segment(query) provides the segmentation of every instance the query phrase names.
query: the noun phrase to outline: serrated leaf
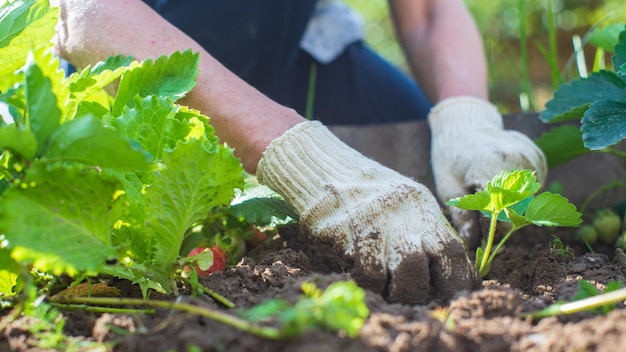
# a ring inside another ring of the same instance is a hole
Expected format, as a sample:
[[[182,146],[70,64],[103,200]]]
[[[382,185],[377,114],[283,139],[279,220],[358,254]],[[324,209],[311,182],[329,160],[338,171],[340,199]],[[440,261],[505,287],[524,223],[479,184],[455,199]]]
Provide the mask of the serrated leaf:
[[[454,206],[462,209],[469,210],[488,210],[491,199],[489,194],[485,191],[481,191],[476,193],[470,194],[460,197],[446,201],[445,204],[449,206]]]
[[[563,227],[570,226],[574,227],[580,225],[582,221],[581,217],[581,213],[577,211],[576,207],[565,198],[560,195],[548,192],[543,192],[533,199],[529,205],[525,215],[524,215],[527,220],[538,226],[561,226]]]
[[[0,151],[5,150],[9,150],[13,153],[17,154],[28,160],[32,159],[35,155],[37,147],[37,142],[33,134],[28,130],[21,128],[14,124],[0,127]]]
[[[51,8],[47,0],[18,0],[10,2],[4,2],[4,6],[0,7],[0,90],[4,91],[16,81],[15,72],[25,64],[28,53],[33,49],[42,46],[49,45],[54,33],[59,11],[59,8]]]
[[[81,102],[95,94],[120,77],[132,64],[134,58],[120,55],[111,56],[93,66],[88,66],[81,70],[72,74],[67,80],[67,84],[74,99]]]
[[[96,272],[103,266],[107,258],[115,256],[115,249],[111,245],[111,229],[119,216],[119,204],[115,202],[114,195],[121,185],[117,180],[104,177],[93,170],[86,170],[75,167],[48,166],[40,164],[29,170],[22,183],[25,187],[13,187],[4,192],[3,197],[0,201],[0,232],[5,234],[12,257],[19,262],[30,263],[39,270],[56,274],[66,273],[73,275],[81,271]]]
[[[120,136],[113,129],[104,127],[101,121],[96,119],[92,115],[67,122],[53,132],[50,138],[49,144],[42,154],[47,159],[79,162],[87,165],[118,169],[137,170],[148,170],[152,168],[151,156],[140,148],[136,142]]]
[[[582,133],[579,126],[567,124],[555,127],[544,133],[540,137],[534,141],[543,152],[547,160],[548,167],[551,168],[564,163],[589,152],[589,149],[584,146],[582,138]]]
[[[142,148],[152,155],[156,161],[160,160],[164,151],[172,150],[176,145],[177,141],[182,140],[187,137],[193,128],[193,124],[186,120],[177,118],[178,107],[175,106],[170,99],[153,96],[149,96],[143,98],[137,97],[134,101],[133,107],[128,107],[124,108],[120,116],[109,121],[118,134],[138,142]]]
[[[166,97],[175,101],[185,96],[195,86],[198,70],[199,54],[187,50],[183,52],[176,52],[169,56],[161,56],[154,61],[150,60],[145,60],[136,68],[126,71],[121,78],[114,104],[113,111],[114,115],[119,115],[125,106],[133,103],[133,100],[136,96],[143,97],[150,95],[155,95],[161,97]]]
[[[553,98],[546,103],[546,109],[540,113],[541,120],[545,122],[557,122],[582,118],[583,114],[589,105],[596,102],[605,100],[620,101],[626,101],[626,82],[613,72],[602,70],[601,71],[593,72],[589,77],[564,84],[556,90]]]
[[[0,296],[4,295],[7,296],[13,296],[17,293],[14,288],[16,286],[18,278],[20,274],[20,265],[12,259],[8,250],[4,248],[0,248]]]
[[[157,244],[157,252],[154,259],[168,265],[176,259],[185,233],[192,225],[203,219],[211,208],[229,204],[234,196],[234,189],[243,187],[243,173],[239,160],[233,156],[232,151],[223,147],[207,146],[208,141],[192,139],[184,143],[178,143],[175,149],[164,154],[162,161],[166,168],[154,175],[152,185],[145,191],[146,203],[150,205],[147,210],[148,220],[153,226]]]
[[[582,124],[581,129],[584,146],[592,150],[599,150],[618,143],[626,137],[626,95],[623,102],[609,101],[599,101],[589,106],[582,119]]]

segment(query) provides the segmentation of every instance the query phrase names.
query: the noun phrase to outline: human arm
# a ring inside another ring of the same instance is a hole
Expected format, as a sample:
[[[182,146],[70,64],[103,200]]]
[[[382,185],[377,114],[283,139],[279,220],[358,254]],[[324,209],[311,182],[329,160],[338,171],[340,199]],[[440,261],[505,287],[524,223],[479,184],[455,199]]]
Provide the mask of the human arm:
[[[199,45],[163,19],[140,1],[120,0],[95,1],[57,0],[56,4],[61,6],[61,21],[57,31],[57,47],[59,54],[80,68],[115,54],[131,55],[139,59],[152,58],[175,51],[191,49],[200,53],[198,84],[183,102],[209,116],[218,136],[232,146],[248,171],[257,173],[259,180],[281,194],[300,217],[300,225],[313,237],[332,244],[348,263],[346,268],[361,285],[383,294],[392,301],[408,303],[424,303],[433,298],[450,298],[456,291],[475,287],[475,272],[466,255],[463,244],[448,224],[432,194],[423,186],[363,156],[340,141],[318,122],[306,121],[292,110],[275,103],[231,73]]]
[[[471,96],[488,101],[487,70],[482,40],[474,21],[462,0],[388,0],[399,40],[403,47],[413,73],[431,101],[435,103],[454,96]]]
[[[526,136],[516,131],[504,130],[502,117],[496,108],[488,100],[487,69],[482,40],[471,15],[461,0],[389,0],[399,39],[403,46],[415,77],[435,105],[428,117],[432,137],[431,156],[437,193],[441,201],[462,196],[484,187],[492,177],[504,170],[517,169],[535,169],[540,182],[546,179],[547,169],[545,157],[539,148]],[[480,240],[478,214],[451,207],[452,223],[473,248]]]
[[[61,8],[60,21],[57,30],[56,46],[58,53],[79,68],[103,60],[108,56],[118,54],[131,55],[140,60],[150,58],[154,59],[164,54],[191,49],[200,53],[199,74],[196,87],[182,102],[198,110],[211,118],[211,123],[220,139],[235,149],[235,152],[248,172],[254,173],[264,150],[270,142],[298,123],[304,121],[294,110],[275,103],[228,70],[197,43],[166,21],[140,0],[52,0],[52,4]]]

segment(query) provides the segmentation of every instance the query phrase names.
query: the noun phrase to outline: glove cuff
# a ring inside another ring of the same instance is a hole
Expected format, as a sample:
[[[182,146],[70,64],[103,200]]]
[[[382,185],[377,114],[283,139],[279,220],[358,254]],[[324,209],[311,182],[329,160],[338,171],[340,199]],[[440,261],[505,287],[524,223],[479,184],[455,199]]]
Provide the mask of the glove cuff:
[[[323,196],[344,185],[351,186],[367,183],[380,177],[401,176],[393,170],[382,168],[380,164],[364,156],[341,141],[318,121],[307,121],[299,124],[286,131],[282,136],[272,141],[265,151],[257,168],[257,176],[260,182],[268,186],[281,195],[295,210],[299,214],[319,203]]]
[[[493,128],[502,129],[503,125],[502,116],[494,105],[484,100],[478,98],[467,96],[462,96],[444,99],[435,105],[429,114],[428,121],[432,135],[438,135],[448,130],[469,131],[483,128]]]

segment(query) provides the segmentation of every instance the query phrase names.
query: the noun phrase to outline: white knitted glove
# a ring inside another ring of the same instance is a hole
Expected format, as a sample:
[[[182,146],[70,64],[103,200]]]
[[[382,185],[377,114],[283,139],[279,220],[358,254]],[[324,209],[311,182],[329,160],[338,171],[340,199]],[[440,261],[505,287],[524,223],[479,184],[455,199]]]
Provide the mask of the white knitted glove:
[[[457,290],[473,288],[477,281],[473,266],[467,257],[463,242],[448,222],[431,192],[424,186],[365,157],[342,142],[319,122],[304,122],[295,126],[270,144],[259,163],[257,174],[260,181],[282,195],[300,217],[300,224],[309,235],[332,244],[352,266],[351,276],[362,286],[384,295],[389,301],[414,304],[427,302],[434,298],[449,299]]]
[[[503,129],[502,117],[495,106],[483,100],[471,97],[459,97],[443,100],[434,107],[428,117],[432,136],[431,157],[437,193],[442,202],[483,189],[487,182],[502,171],[514,169],[535,169],[538,182],[543,183],[547,174],[547,166],[545,156],[532,140],[520,132]],[[471,246],[477,245],[480,238],[478,214],[451,207],[450,210],[453,224]]]

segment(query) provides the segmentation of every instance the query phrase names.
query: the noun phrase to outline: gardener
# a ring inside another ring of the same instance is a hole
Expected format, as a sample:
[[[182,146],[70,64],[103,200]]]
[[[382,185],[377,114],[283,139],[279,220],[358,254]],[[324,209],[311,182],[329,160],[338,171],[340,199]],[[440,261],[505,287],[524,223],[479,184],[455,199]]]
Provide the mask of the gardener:
[[[191,48],[200,53],[200,70],[197,85],[183,102],[209,116],[219,138],[233,148],[248,172],[256,173],[260,181],[280,193],[300,216],[301,225],[312,237],[332,243],[352,265],[349,272],[363,286],[384,294],[391,301],[420,304],[434,298],[450,298],[457,290],[473,288],[477,280],[461,239],[445,218],[436,199],[426,187],[359,154],[332,135],[323,123],[362,124],[428,117],[432,135],[432,161],[438,195],[442,201],[471,192],[504,169],[535,168],[541,181],[546,175],[546,163],[540,150],[524,135],[503,129],[502,117],[487,100],[486,66],[480,37],[462,0],[389,0],[400,40],[424,95],[419,87],[363,46],[359,24],[351,12],[335,2],[308,0],[221,1],[55,0],[61,11],[57,35],[58,53],[79,68],[115,54],[131,55],[141,60]],[[463,234],[468,233],[469,214],[454,211],[453,220]],[[315,88],[312,109],[318,121],[307,121],[304,116],[310,85]],[[436,102],[432,110],[429,101]]]

